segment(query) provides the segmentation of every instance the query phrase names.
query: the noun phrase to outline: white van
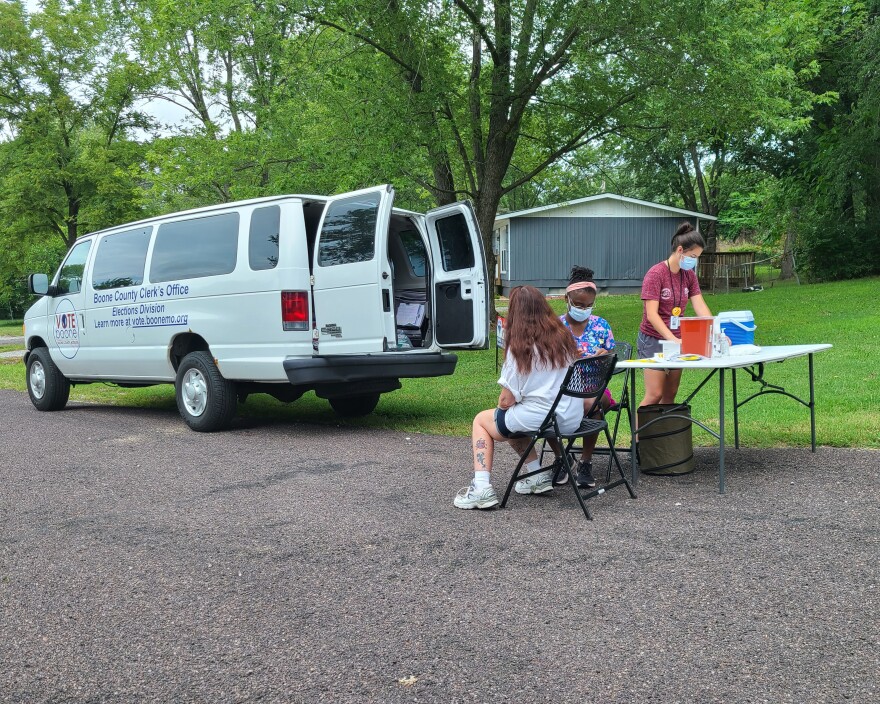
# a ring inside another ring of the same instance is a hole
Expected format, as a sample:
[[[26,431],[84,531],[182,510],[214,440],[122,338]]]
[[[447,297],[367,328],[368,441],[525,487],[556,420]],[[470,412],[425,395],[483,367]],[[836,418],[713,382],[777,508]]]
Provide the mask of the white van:
[[[267,393],[289,403],[311,389],[342,415],[363,415],[373,411],[381,394],[400,388],[399,379],[452,374],[457,356],[440,350],[487,348],[489,284],[480,231],[470,204],[465,201],[420,214],[393,208],[393,189],[388,185],[330,197],[293,195],[255,199],[176,213],[96,232],[77,239],[51,282],[44,273],[29,276],[29,291],[44,295],[25,314],[27,388],[35,408],[51,412],[65,407],[71,384],[107,382],[127,387],[175,383],[179,412],[194,431],[214,431],[226,426],[249,393]]]

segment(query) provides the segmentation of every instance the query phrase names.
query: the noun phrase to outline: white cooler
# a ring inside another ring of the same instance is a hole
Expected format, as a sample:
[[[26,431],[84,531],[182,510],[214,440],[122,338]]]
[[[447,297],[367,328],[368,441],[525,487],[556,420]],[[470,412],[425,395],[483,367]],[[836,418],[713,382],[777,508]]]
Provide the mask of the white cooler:
[[[731,345],[754,344],[756,326],[752,311],[731,311],[729,312],[721,312],[716,317],[716,329],[725,334],[731,341]]]

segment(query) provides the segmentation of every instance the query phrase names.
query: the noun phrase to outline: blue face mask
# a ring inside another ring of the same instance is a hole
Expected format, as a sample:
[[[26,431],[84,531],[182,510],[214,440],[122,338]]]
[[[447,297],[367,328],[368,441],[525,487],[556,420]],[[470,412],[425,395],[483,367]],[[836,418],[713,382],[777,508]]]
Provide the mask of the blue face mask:
[[[584,309],[569,306],[568,313],[572,319],[578,322],[583,322],[589,319],[592,313],[592,307]]]
[[[698,261],[698,257],[693,257],[682,255],[680,261],[680,265],[681,269],[686,270],[692,270],[696,268]]]

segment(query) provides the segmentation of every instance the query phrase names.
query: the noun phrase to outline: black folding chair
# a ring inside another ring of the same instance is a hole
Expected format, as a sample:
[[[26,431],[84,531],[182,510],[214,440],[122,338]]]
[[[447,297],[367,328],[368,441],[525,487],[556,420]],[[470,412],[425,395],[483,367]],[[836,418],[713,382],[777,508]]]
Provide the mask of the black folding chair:
[[[547,415],[535,432],[517,434],[516,437],[530,438],[530,442],[521,456],[511,477],[500,506],[504,508],[516,482],[548,470],[544,467],[519,475],[527,457],[539,439],[556,439],[562,449],[561,457],[571,485],[587,519],[593,520],[585,501],[622,484],[626,486],[632,499],[637,497],[623,471],[614,449],[614,444],[605,420],[588,417],[599,405],[603,393],[614,372],[617,356],[609,355],[576,360],[570,367]],[[574,441],[604,433],[611,458],[615,462],[621,478],[613,482],[607,482],[604,486],[583,492],[577,486],[570,449]],[[594,400],[578,429],[570,433],[561,433],[556,416],[556,409],[561,399],[566,396]]]
[[[610,413],[616,413],[611,435],[612,443],[616,444],[621,411],[626,413],[630,422],[630,428],[633,428],[633,420],[630,416],[629,399],[629,375],[627,369],[614,367],[613,377],[622,376],[623,382],[619,396],[604,412],[605,417]],[[623,341],[617,341],[614,350],[614,354],[618,362],[631,359],[633,347],[630,343]],[[612,457],[607,447],[596,447],[593,451],[593,456],[600,455],[608,455],[608,462],[606,474],[606,483],[610,481],[612,465]],[[544,439],[540,452],[540,458],[542,462],[547,449],[547,443]],[[582,451],[580,447],[575,446],[570,449],[573,456],[580,456]],[[594,403],[594,408],[589,412],[599,416],[598,408]],[[629,448],[623,449],[616,448],[617,452],[630,452]]]
[[[629,390],[629,374],[627,369],[614,367],[613,377],[622,376],[623,381],[619,396],[611,406],[604,411],[606,418],[610,412],[616,414],[611,434],[612,442],[616,444],[621,412],[626,413],[630,424],[630,429],[634,428],[634,420],[630,415]],[[616,341],[614,352],[618,362],[631,359],[632,354],[632,345],[624,341]],[[605,482],[610,481],[612,466],[612,458],[608,448],[598,447],[593,450],[593,455],[609,455]],[[616,452],[632,452],[629,448],[616,448]]]

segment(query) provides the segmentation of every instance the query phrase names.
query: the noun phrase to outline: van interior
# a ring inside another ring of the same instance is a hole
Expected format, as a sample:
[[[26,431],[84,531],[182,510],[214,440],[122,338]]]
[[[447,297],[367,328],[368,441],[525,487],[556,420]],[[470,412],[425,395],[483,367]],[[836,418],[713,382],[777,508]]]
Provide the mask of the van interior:
[[[388,258],[391,266],[393,299],[393,307],[397,332],[397,351],[405,351],[430,346],[432,342],[430,318],[431,304],[430,293],[431,289],[430,270],[426,243],[413,218],[404,214],[392,213],[389,229],[388,244]],[[325,205],[324,201],[306,201],[303,205],[310,266],[314,259],[314,249],[316,244],[319,224]]]

